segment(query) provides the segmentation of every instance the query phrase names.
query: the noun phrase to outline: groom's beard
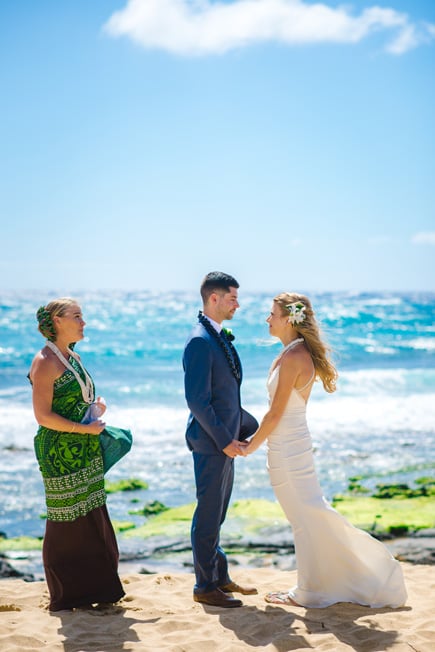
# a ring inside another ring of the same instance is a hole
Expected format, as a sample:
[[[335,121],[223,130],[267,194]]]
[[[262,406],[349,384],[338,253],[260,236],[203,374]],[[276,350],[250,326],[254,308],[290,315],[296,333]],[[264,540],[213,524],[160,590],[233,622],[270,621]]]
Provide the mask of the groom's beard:
[[[238,308],[231,308],[233,309],[229,309],[225,314],[222,319],[222,321],[227,320],[231,320],[233,317],[237,309]]]

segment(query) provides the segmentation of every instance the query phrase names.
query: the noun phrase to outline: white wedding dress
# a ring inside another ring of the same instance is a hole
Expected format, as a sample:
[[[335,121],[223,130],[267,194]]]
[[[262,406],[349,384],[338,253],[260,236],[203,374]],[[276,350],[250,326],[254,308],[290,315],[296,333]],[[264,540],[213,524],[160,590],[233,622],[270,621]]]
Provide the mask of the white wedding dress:
[[[373,607],[400,607],[406,602],[407,594],[400,564],[392,556],[384,545],[365,532],[354,527],[325,500],[315,473],[311,439],[306,420],[306,404],[301,392],[312,384],[314,377],[302,389],[293,389],[280,422],[268,439],[268,467],[271,483],[276,496],[292,527],[296,553],[297,585],[288,591],[289,597],[302,606],[322,608],[338,602],[350,602]],[[270,373],[267,384],[271,401],[278,385],[279,370],[279,365]]]

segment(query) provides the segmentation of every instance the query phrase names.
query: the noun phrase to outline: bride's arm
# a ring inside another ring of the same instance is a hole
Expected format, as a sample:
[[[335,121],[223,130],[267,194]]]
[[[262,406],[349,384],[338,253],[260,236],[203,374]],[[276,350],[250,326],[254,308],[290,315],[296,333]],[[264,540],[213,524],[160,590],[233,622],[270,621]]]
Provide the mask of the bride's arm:
[[[300,374],[300,361],[298,356],[290,351],[282,357],[279,373],[277,388],[269,409],[264,416],[258,429],[243,450],[244,455],[250,454],[257,450],[273,431],[278,424],[283,414],[291,393]]]

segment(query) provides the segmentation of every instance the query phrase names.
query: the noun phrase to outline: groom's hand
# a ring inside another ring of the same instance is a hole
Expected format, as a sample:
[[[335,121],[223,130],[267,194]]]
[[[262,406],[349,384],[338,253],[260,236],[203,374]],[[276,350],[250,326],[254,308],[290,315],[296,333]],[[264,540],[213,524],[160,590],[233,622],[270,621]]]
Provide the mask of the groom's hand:
[[[248,456],[247,455],[247,449],[249,442],[247,441],[241,441],[243,442],[239,442],[239,446],[240,450],[239,455],[241,455],[244,457]]]
[[[243,455],[242,446],[240,441],[238,440],[232,440],[232,441],[229,445],[224,448],[222,452],[229,457],[234,458],[239,455]]]

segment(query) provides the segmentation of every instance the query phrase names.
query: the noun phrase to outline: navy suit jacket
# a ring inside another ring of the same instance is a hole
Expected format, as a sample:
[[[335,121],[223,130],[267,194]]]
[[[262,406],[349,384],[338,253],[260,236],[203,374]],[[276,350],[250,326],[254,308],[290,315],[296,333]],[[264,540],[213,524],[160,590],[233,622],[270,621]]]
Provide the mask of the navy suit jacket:
[[[190,411],[186,432],[186,439],[189,449],[197,453],[217,455],[234,439],[244,440],[255,432],[258,427],[256,419],[241,407],[240,384],[233,374],[224,352],[217,340],[206,331],[202,324],[198,323],[186,343],[183,358],[186,400]]]

